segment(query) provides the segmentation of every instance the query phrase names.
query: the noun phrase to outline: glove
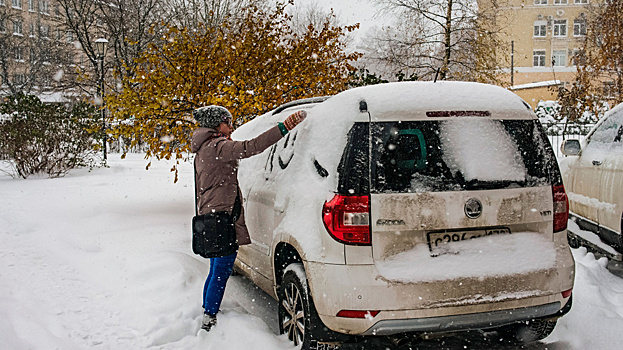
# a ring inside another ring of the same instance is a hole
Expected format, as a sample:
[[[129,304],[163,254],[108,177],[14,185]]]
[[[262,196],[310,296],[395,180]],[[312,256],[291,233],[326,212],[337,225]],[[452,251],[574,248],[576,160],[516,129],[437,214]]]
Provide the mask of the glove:
[[[287,130],[290,131],[306,118],[307,114],[304,110],[301,110],[294,113],[287,117],[283,123]]]

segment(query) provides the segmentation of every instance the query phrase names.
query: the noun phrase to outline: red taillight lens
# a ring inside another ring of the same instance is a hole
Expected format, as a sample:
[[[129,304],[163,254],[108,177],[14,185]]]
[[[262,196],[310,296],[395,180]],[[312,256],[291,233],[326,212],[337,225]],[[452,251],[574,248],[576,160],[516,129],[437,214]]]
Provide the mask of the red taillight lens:
[[[571,296],[572,292],[572,289],[570,289],[565,291],[564,291],[561,293],[563,298],[567,298],[567,297]]]
[[[567,229],[567,223],[569,215],[569,210],[568,199],[563,185],[555,185],[552,187],[553,197],[553,211],[554,215],[553,232],[559,232]]]
[[[350,310],[342,310],[338,312],[337,317],[354,318],[372,318],[376,316],[380,311],[370,311]]]
[[[324,204],[323,211],[323,220],[326,228],[333,238],[342,243],[353,245],[371,245],[371,238],[369,220],[370,213],[369,196],[345,196],[337,194],[334,198]]]

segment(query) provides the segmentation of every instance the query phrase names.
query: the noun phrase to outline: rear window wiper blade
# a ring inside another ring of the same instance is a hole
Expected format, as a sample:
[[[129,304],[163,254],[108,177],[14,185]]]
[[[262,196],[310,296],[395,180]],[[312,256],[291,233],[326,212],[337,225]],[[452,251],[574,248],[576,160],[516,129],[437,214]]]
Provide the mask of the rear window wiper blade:
[[[526,187],[526,181],[504,180],[476,180],[465,181],[464,188],[469,189],[493,189],[506,188],[510,187],[514,185],[518,187]]]

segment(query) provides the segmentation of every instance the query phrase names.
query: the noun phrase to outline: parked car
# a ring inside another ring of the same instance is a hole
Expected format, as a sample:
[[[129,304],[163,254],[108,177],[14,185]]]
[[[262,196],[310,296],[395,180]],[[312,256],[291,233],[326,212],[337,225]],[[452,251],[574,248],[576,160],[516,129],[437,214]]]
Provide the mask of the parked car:
[[[622,234],[623,222],[623,104],[620,104],[607,113],[594,127],[581,144],[579,140],[565,140],[561,146],[561,150],[567,157],[561,161],[561,168],[563,172],[563,181],[569,192],[570,217],[578,224],[581,229],[592,231],[598,235],[602,241],[623,253],[623,238]]]
[[[236,268],[278,301],[280,330],[302,349],[336,348],[341,343],[383,338],[398,342],[426,333],[438,333],[476,329],[497,329],[522,341],[542,340],[552,332],[558,318],[570,310],[575,264],[567,242],[567,200],[555,155],[534,113],[524,101],[505,89],[484,84],[453,82],[402,82],[356,88],[330,97],[291,102],[242,126],[233,135],[236,140],[254,137],[299,109],[307,110],[308,118],[268,151],[240,162],[239,176],[246,219],[253,243],[240,248]]]

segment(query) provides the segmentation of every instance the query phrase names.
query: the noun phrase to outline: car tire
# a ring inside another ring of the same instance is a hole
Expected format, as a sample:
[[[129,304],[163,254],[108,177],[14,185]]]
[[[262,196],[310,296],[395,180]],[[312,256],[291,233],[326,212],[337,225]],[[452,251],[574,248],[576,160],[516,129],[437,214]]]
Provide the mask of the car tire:
[[[286,334],[289,340],[292,341],[297,349],[309,349],[312,339],[312,319],[318,319],[315,308],[312,303],[303,266],[301,263],[294,263],[285,268],[279,292],[279,328],[281,334]]]
[[[622,215],[620,227],[618,243],[619,243],[618,251],[622,253],[623,253],[623,215]]]
[[[568,240],[568,243],[570,247],[576,249],[580,247],[581,245],[580,241],[571,233],[569,231],[567,236]]]
[[[511,342],[516,343],[524,344],[542,340],[551,334],[556,326],[557,320],[550,320],[534,319],[523,323],[522,323],[506,327],[501,331],[505,334],[505,338]]]

